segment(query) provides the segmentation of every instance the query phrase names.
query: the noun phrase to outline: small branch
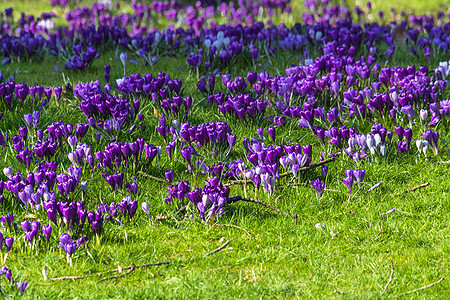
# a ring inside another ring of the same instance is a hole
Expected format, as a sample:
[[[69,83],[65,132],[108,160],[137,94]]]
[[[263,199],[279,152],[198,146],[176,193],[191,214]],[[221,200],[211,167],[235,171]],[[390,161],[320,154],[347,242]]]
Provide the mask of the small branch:
[[[379,232],[373,237],[367,240],[368,241],[372,240],[379,236],[381,233],[383,229],[383,223],[382,221]]]
[[[298,172],[302,172],[310,170],[328,163],[332,162],[337,158],[333,157],[332,158],[328,158],[324,160],[306,167],[300,168],[299,168]],[[287,172],[279,175],[280,178],[288,176],[292,174],[292,172]]]
[[[129,274],[135,270],[135,266],[134,263],[132,263],[131,268],[127,273],[117,275],[103,278],[95,282],[95,283],[99,283],[103,281],[114,279],[121,277],[123,277]]]
[[[233,227],[239,229],[243,231],[247,234],[249,238],[252,238],[249,232],[245,229],[235,225],[231,224],[217,224],[216,222],[215,226],[220,226]]]
[[[148,267],[153,266],[157,266],[169,264],[173,263],[175,261],[169,260],[171,261],[167,261],[152,263],[144,264],[136,266],[136,268]],[[123,269],[128,269],[132,267],[127,267]]]
[[[166,265],[178,262],[179,263],[183,262],[183,260],[175,261],[170,260],[168,261],[164,261],[158,262],[139,265],[135,266],[133,262],[131,266],[130,266],[119,269],[115,269],[88,275],[78,276],[67,276],[63,277],[51,278],[51,280],[75,280],[87,278],[93,276],[98,276],[109,273],[120,272],[124,270],[131,270],[126,273],[114,276],[104,278],[96,282],[97,283],[103,281],[112,279],[127,275],[137,268],[151,267],[154,266]],[[223,249],[230,243],[227,240],[222,246],[206,254],[202,257],[199,257],[202,259]]]
[[[418,291],[426,289],[438,284],[444,280],[445,278],[446,277],[442,277],[441,279],[436,282],[430,284],[417,289],[413,290],[400,294],[391,297],[398,297],[406,295],[417,292]]]
[[[394,272],[394,265],[392,260],[390,261],[391,265],[391,270],[390,277],[387,283],[384,288],[383,292],[380,294],[384,294],[382,293],[386,292],[387,288],[388,288],[392,280]]]
[[[402,192],[397,193],[391,196],[397,196],[408,192],[412,192],[418,189],[423,188],[431,185],[430,184],[430,183],[427,182],[427,183],[422,184],[418,186],[416,186],[412,188]]]
[[[369,223],[370,227],[373,227],[373,224],[368,220],[364,218],[357,217],[357,219],[363,220],[364,221],[368,223]]]
[[[177,214],[181,212],[186,210],[189,204],[187,204],[183,206],[176,211],[176,215]]]
[[[241,201],[249,202],[258,204],[264,206],[277,212],[283,214],[287,216],[290,216],[290,214],[279,209],[275,207],[274,207],[267,203],[263,201],[255,199],[249,198],[242,198]]]
[[[334,161],[336,158],[332,157],[334,158],[329,158],[309,166],[301,168],[299,168],[298,172],[304,172],[315,168]],[[226,184],[224,185],[229,186],[239,184],[253,183],[252,182],[251,180],[244,179],[242,180],[232,180],[230,181]],[[293,172],[287,172],[279,175],[279,178],[285,177],[293,174],[291,173]]]
[[[229,240],[227,240],[223,245],[216,249],[204,255],[203,258],[207,257],[208,256],[213,254],[222,250],[229,244]]]
[[[154,180],[157,181],[165,183],[167,183],[167,181],[161,178],[156,177],[145,173],[142,171],[138,171],[139,174],[143,175],[143,176]]]

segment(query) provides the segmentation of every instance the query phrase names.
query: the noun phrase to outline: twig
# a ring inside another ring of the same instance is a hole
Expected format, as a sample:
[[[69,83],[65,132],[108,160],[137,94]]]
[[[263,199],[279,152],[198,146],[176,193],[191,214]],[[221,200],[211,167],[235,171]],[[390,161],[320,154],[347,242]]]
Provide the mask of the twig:
[[[114,279],[121,277],[123,277],[129,274],[135,270],[135,266],[134,263],[132,263],[131,268],[127,273],[117,275],[103,278],[95,282],[95,283],[99,283],[103,281]]]
[[[417,292],[418,291],[426,289],[438,284],[444,280],[445,278],[446,277],[442,277],[441,279],[436,282],[430,284],[414,290],[408,291],[404,293],[392,296],[393,297],[398,297],[406,295]]]
[[[165,183],[169,183],[167,181],[161,178],[156,177],[145,173],[143,171],[139,171],[137,172],[145,177],[161,182]]]
[[[208,256],[213,254],[222,250],[229,244],[229,240],[227,240],[223,245],[216,249],[204,255],[203,258],[207,257]]]
[[[275,207],[274,207],[267,203],[260,200],[248,198],[242,198],[238,200],[248,202],[255,203],[264,206],[277,212],[283,214],[287,216],[290,216],[290,214],[279,209]]]
[[[179,208],[176,212],[176,214],[177,214],[187,209],[187,208],[189,204],[187,204]]]
[[[148,267],[153,266],[157,266],[169,264],[173,263],[175,261],[169,260],[171,261],[167,261],[152,263],[144,264],[136,266],[136,268]],[[125,269],[129,269],[131,267],[125,267],[127,268],[123,268]],[[183,261],[178,261],[181,262]]]
[[[387,283],[384,288],[383,292],[380,294],[384,294],[382,293],[386,292],[387,288],[388,288],[392,280],[394,272],[394,265],[392,260],[390,261],[391,265],[391,270],[390,277]]]
[[[379,232],[373,237],[367,240],[368,241],[372,240],[379,236],[381,233],[383,229],[383,223],[382,221]]]
[[[235,225],[231,224],[217,224],[216,222],[215,226],[220,226],[233,227],[241,230],[245,232],[249,237],[250,239],[251,237],[251,236],[249,232],[245,229]]]
[[[332,157],[306,167],[300,168],[299,167],[298,172],[302,172],[307,171],[322,165],[332,162],[337,158],[333,157]],[[243,180],[232,180],[225,184],[227,186],[235,185],[236,184],[241,184],[250,183],[253,181],[245,179]],[[293,174],[291,173],[293,172],[287,172],[279,175],[279,178],[285,177]]]
[[[75,280],[87,278],[93,276],[99,276],[104,274],[118,272],[122,272],[122,270],[130,270],[129,272],[115,276],[107,277],[100,280],[95,283],[97,283],[106,280],[117,278],[121,276],[125,276],[132,272],[134,269],[155,266],[166,265],[178,262],[179,263],[183,262],[183,260],[175,261],[170,260],[168,261],[164,261],[152,263],[143,264],[135,266],[133,262],[131,266],[130,266],[119,269],[119,268],[93,274],[78,276],[68,276],[53,278],[50,280]],[[208,253],[200,258],[204,258],[221,250],[226,247],[230,243],[227,240],[222,246]],[[188,259],[191,260],[193,259]]]
[[[412,188],[402,192],[397,193],[391,196],[397,196],[405,193],[414,191],[418,189],[426,187],[430,185],[431,184],[427,182],[427,183],[422,184],[418,186],[416,186]]]

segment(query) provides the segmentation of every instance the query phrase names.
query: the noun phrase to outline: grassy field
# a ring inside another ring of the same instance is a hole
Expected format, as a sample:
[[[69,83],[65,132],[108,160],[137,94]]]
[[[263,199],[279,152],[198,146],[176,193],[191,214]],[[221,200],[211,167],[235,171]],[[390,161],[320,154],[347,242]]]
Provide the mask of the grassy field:
[[[449,164],[441,163],[450,160],[450,134],[446,128],[440,129],[441,139],[439,147],[442,152],[437,156],[398,155],[387,160],[362,161],[357,164],[345,156],[330,164],[324,195],[318,202],[315,190],[309,186],[280,186],[271,198],[261,191],[256,193],[252,187],[247,187],[247,193],[292,214],[297,214],[297,218],[288,217],[251,203],[236,202],[217,222],[210,224],[177,217],[175,208],[164,203],[167,185],[153,180],[140,173],[136,173],[136,181],[142,190],[138,197],[139,209],[133,222],[120,226],[109,226],[98,245],[94,239],[86,248],[78,249],[73,258],[73,266],[69,266],[56,238],[65,231],[55,232],[48,250],[43,244],[33,251],[23,240],[23,231],[17,238],[6,264],[18,280],[28,280],[28,288],[24,296],[31,299],[178,299],[206,298],[211,299],[247,298],[382,299],[399,296],[404,298],[443,299],[450,295],[450,187]],[[111,79],[124,77],[121,61],[116,59],[121,49],[111,49],[96,60],[87,71],[54,71],[53,67],[63,68],[64,63],[49,55],[38,61],[12,63],[0,68],[6,79],[14,73],[16,82],[49,86],[92,81],[98,79],[104,84],[103,65],[111,64]],[[164,72],[183,80],[184,93],[196,99],[191,124],[224,120],[196,88],[197,77],[187,67],[185,58],[161,58],[153,68],[127,64],[126,74]],[[295,119],[277,133],[277,144],[290,143],[313,144],[315,162],[323,149],[317,138],[308,129],[299,129]],[[58,106],[53,101],[41,116],[42,125],[57,120],[74,123],[85,120],[74,99],[67,99]],[[436,12],[443,1],[373,1],[375,10],[394,8],[419,13]],[[94,206],[103,201],[121,201],[125,193],[112,193],[99,173],[90,182],[85,200]],[[150,144],[165,145],[156,130],[157,119],[150,104],[141,108],[147,130],[124,138],[129,142],[142,135]],[[0,10],[13,5],[17,13],[22,10],[36,14],[50,10],[49,1],[6,1],[0,2]],[[342,179],[348,168],[367,170],[363,186],[355,187],[351,199]],[[266,69],[271,75],[282,74],[291,63],[298,63],[298,55],[284,55],[280,51]],[[0,122],[0,129],[12,133],[25,123],[21,109],[12,114],[4,115]],[[110,275],[96,273],[118,268],[167,261],[172,263],[158,266],[123,270],[121,278],[96,283],[100,279]],[[229,123],[239,143],[246,137],[255,136],[259,124],[243,123]],[[189,176],[180,160],[174,165],[175,181],[189,179],[192,186],[202,187],[206,176]],[[425,64],[425,60],[409,55],[406,49],[398,49],[390,65]],[[3,203],[0,207],[0,216],[13,211],[17,223],[33,212]],[[23,169],[14,157],[13,149],[1,147],[2,166],[12,165],[14,170]],[[221,70],[234,76],[247,74],[248,67],[242,63]],[[164,177],[164,170],[173,168],[165,155],[159,172],[155,166],[147,171],[154,176]],[[162,216],[161,220],[150,221],[140,207],[143,201],[149,202],[152,216]],[[302,182],[308,183],[320,176],[320,167],[308,172]],[[79,280],[50,280],[59,276],[93,275]],[[431,58],[430,70],[441,61],[450,59],[449,54]],[[368,132],[371,121],[354,125],[361,132]],[[240,146],[231,153],[230,160],[244,157]],[[442,280],[438,284],[407,295],[402,294]],[[242,187],[232,186],[231,195],[243,195]],[[218,253],[203,256],[228,241],[226,247]],[[422,127],[418,124],[413,127],[414,139],[419,137]],[[106,140],[96,147],[92,138],[93,152],[105,148]],[[370,192],[366,191],[379,181],[384,184]],[[48,220],[44,213],[35,213],[38,220]],[[408,190],[426,183],[430,185],[413,191]],[[43,267],[48,270],[47,281],[42,274]],[[296,1],[293,7],[298,8],[302,5]],[[66,156],[62,162],[69,164]]]

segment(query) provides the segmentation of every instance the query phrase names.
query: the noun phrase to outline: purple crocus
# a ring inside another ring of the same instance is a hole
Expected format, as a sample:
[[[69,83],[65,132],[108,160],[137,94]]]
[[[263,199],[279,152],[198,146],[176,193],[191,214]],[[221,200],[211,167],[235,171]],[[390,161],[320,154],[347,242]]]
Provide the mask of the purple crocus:
[[[344,184],[346,185],[349,190],[349,198],[351,195],[353,183],[354,181],[353,176],[348,176],[343,179]]]
[[[47,243],[49,243],[49,240],[51,236],[52,230],[52,228],[50,224],[49,224],[45,226],[43,226],[42,231],[44,235],[47,240]]]
[[[311,185],[315,188],[317,193],[320,199],[322,196],[323,192],[325,188],[325,182],[322,182],[318,177],[316,181],[310,181]]]
[[[22,281],[24,282],[18,282],[16,285],[16,286],[21,293],[23,294],[24,292],[27,287],[27,281]]]
[[[165,172],[166,181],[169,183],[171,183],[173,181],[174,175],[174,171],[172,170],[168,170],[166,171]]]

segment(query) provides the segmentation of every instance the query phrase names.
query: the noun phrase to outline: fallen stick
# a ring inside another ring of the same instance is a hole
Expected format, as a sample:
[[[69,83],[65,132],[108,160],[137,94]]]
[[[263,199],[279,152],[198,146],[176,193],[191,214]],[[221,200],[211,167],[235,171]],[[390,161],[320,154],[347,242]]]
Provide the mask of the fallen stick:
[[[438,284],[444,280],[445,278],[446,277],[442,277],[441,279],[436,282],[430,284],[414,290],[408,291],[404,293],[392,296],[393,297],[398,297],[406,295],[417,292],[418,291],[426,289]]]
[[[134,263],[132,263],[131,268],[127,273],[117,275],[103,278],[95,282],[95,283],[99,283],[103,281],[114,279],[121,277],[123,277],[129,274],[135,270],[135,266]]]
[[[160,182],[167,183],[167,181],[161,178],[156,177],[145,173],[143,171],[139,171],[137,172],[145,177],[155,180]]]
[[[302,172],[310,170],[328,163],[333,161],[337,158],[332,157],[334,158],[329,158],[309,166],[301,168],[299,168],[298,172]],[[241,184],[252,183],[252,181],[250,180],[245,179],[241,180],[231,180],[226,184],[224,185],[229,186],[237,184]],[[293,174],[291,173],[293,172],[287,172],[279,175],[279,178],[285,177]]]
[[[383,223],[382,221],[379,232],[373,237],[367,240],[368,241],[370,241],[374,239],[380,235],[383,229]]]
[[[386,292],[387,288],[388,288],[392,280],[394,272],[394,265],[392,260],[390,261],[391,265],[391,270],[390,277],[387,283],[384,288],[383,292],[380,294],[384,294],[382,293]]]
[[[233,227],[241,230],[245,232],[249,237],[250,239],[251,237],[251,236],[249,232],[245,229],[235,225],[231,224],[217,224],[217,223],[213,226],[217,226],[221,227],[219,226]]]
[[[227,240],[223,245],[216,249],[204,255],[203,258],[207,257],[208,256],[213,254],[222,250],[229,244],[229,240]]]
[[[131,270],[124,274],[104,278],[96,282],[97,283],[106,280],[117,278],[121,276],[125,276],[132,272],[134,269],[155,266],[166,265],[171,264],[177,262],[179,263],[188,261],[194,259],[183,260],[175,261],[171,260],[152,263],[143,264],[135,266],[133,262],[131,266],[118,269],[114,269],[106,271],[93,274],[78,276],[67,276],[61,277],[51,278],[51,280],[75,280],[82,279],[94,276],[98,276],[109,273],[120,272],[124,270]],[[204,258],[219,251],[223,249],[230,243],[228,239],[223,245],[199,258]]]
[[[283,214],[287,216],[290,216],[290,214],[279,209],[275,207],[274,207],[267,203],[263,201],[255,199],[247,198],[240,198],[240,199],[236,201],[243,201],[247,202],[254,203],[264,206],[279,213]]]
[[[418,189],[426,187],[430,185],[431,184],[427,182],[427,183],[422,184],[418,186],[416,186],[412,188],[402,192],[397,193],[391,196],[397,196],[408,192],[412,192]]]

